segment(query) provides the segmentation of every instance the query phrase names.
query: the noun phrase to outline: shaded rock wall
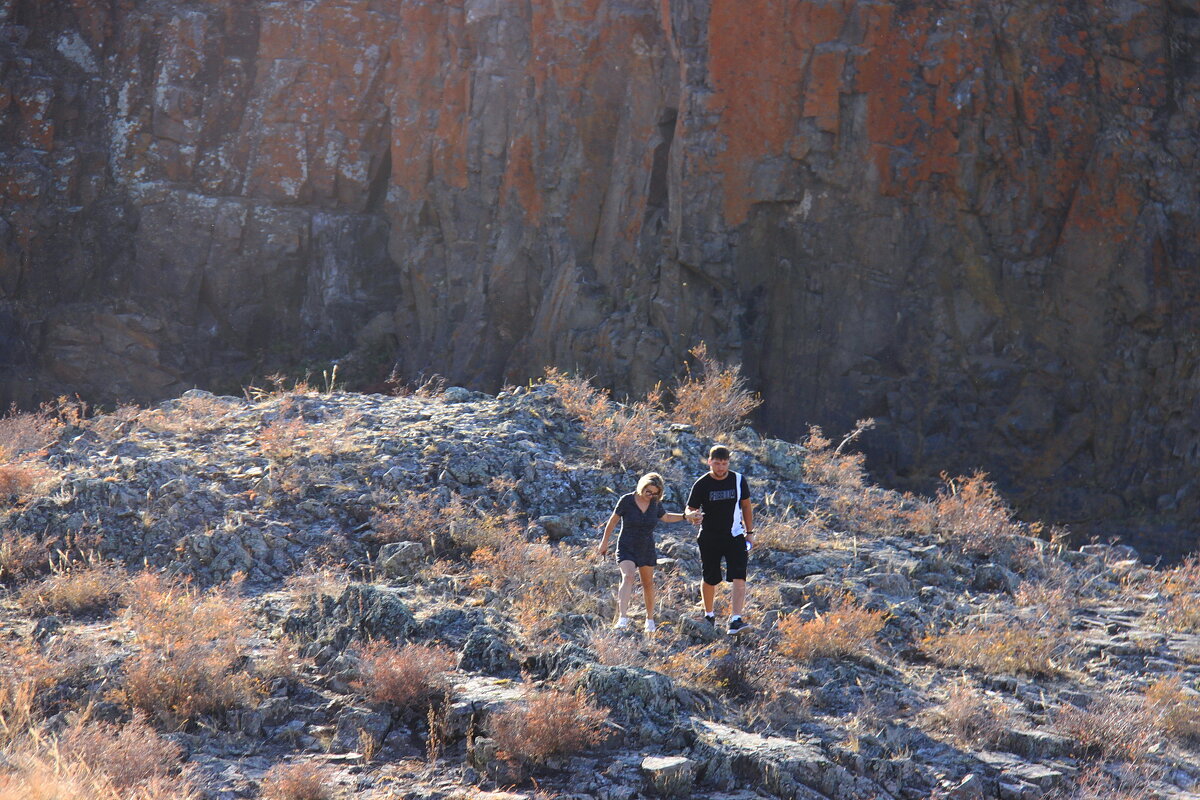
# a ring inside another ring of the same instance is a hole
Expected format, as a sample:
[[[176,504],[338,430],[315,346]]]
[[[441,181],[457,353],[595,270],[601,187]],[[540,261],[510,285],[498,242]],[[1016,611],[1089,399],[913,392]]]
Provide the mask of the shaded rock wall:
[[[472,1],[0,0],[0,359],[6,397],[26,402],[67,388],[98,399],[160,396],[192,385],[247,380],[272,364],[342,355],[357,379],[377,382],[394,362],[408,376],[434,372],[483,389],[526,378],[550,363],[577,367],[622,390],[639,391],[675,375],[686,349],[703,338],[719,354],[740,359],[765,400],[760,425],[793,435],[814,421],[837,431],[870,414],[881,423],[869,441],[874,469],[887,481],[915,484],[942,469],[987,468],[1034,513],[1095,523],[1147,512],[1189,520],[1198,510],[1200,229],[1198,165],[1200,3],[1184,0],[957,2],[774,0],[584,0]]]

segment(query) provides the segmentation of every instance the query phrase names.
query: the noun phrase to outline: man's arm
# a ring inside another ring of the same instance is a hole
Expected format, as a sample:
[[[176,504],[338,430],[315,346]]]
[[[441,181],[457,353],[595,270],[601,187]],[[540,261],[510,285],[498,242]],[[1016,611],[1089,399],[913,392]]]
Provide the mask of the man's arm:
[[[743,520],[743,524],[747,541],[753,544],[754,531],[753,516],[753,507],[752,502],[748,499],[744,499],[740,501]]]

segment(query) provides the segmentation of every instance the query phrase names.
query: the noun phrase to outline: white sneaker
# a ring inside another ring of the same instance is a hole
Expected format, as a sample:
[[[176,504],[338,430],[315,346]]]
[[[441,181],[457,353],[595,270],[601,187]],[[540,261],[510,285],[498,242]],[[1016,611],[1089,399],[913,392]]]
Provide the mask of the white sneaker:
[[[646,619],[644,626],[644,631],[648,633],[655,632],[656,628],[655,621],[651,619]]]
[[[630,627],[630,619],[627,617],[620,617],[616,622],[614,626],[615,629],[622,629]]]

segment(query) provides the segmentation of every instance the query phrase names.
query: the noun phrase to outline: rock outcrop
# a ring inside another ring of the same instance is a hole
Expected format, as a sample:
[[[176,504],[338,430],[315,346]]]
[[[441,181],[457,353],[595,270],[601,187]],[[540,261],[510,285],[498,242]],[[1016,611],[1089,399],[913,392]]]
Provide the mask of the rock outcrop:
[[[674,373],[689,347],[704,339],[716,354],[739,357],[765,401],[759,424],[792,435],[812,421],[839,430],[865,415],[880,421],[870,449],[876,473],[898,485],[946,470],[988,469],[1032,511],[1066,521],[1103,521],[1147,512],[1186,520],[1198,511],[1197,316],[1200,215],[1197,208],[1200,9],[1194,0],[914,3],[904,0],[704,0],[662,3],[315,0],[311,2],[0,1],[0,395],[25,403],[65,390],[100,400],[160,398],[193,385],[231,386],[280,365],[343,356],[343,373],[363,383],[434,373],[485,390],[538,373],[543,364],[574,365],[621,390],[637,392]]]

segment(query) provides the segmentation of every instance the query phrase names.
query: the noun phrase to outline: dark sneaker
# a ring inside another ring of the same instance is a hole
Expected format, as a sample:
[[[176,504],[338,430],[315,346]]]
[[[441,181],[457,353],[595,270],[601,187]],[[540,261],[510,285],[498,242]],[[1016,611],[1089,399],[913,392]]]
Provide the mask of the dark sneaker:
[[[743,619],[731,619],[727,628],[727,634],[735,634],[750,626]]]
[[[715,615],[703,614],[701,620],[705,622],[710,626],[715,627]]]

